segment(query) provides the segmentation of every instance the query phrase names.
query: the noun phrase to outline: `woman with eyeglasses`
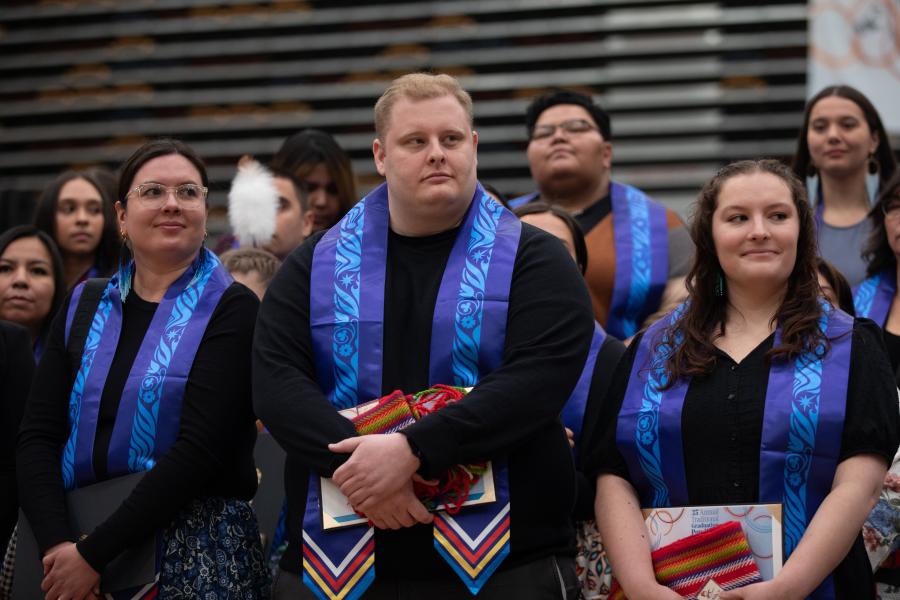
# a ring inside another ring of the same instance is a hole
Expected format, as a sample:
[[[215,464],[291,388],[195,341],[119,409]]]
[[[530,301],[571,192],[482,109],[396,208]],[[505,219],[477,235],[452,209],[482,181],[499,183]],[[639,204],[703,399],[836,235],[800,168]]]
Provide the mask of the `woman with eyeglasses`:
[[[272,170],[291,174],[301,185],[301,192],[307,196],[314,220],[313,232],[328,229],[343,217],[357,200],[356,186],[350,158],[333,137],[324,131],[313,129],[306,129],[287,138],[271,161]]]
[[[19,437],[17,461],[21,503],[43,555],[45,577],[41,587],[47,598],[95,598],[104,568],[125,550],[156,539],[158,576],[141,590],[128,590],[128,597],[266,598],[268,584],[256,521],[248,502],[258,485],[252,455],[256,432],[250,394],[250,349],[258,301],[254,293],[234,282],[215,255],[205,249],[208,183],[204,164],[191,148],[178,141],[165,138],[143,145],[122,165],[115,219],[129,254],[110,280],[92,280],[76,287],[52,325],[45,356],[38,368]],[[97,529],[76,540],[66,507],[65,493],[134,473],[144,474]]]
[[[808,196],[815,207],[819,254],[836,266],[852,285],[860,283],[866,276],[866,263],[862,255],[870,230],[870,220],[866,218],[875,202],[879,189],[896,171],[896,163],[887,133],[875,107],[865,95],[850,86],[839,85],[824,88],[807,103],[793,161],[793,169],[796,177],[806,180]]]
[[[119,249],[112,198],[99,170],[79,171],[72,170],[62,173],[45,188],[38,201],[34,221],[35,227],[49,235],[56,243],[62,257],[66,289],[70,290],[78,283],[91,277],[108,276],[115,270]]]

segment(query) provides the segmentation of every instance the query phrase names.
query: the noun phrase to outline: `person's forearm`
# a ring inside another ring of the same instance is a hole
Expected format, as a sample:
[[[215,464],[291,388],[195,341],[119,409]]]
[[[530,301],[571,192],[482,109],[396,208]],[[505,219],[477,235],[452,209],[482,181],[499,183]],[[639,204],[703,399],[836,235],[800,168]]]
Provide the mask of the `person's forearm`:
[[[625,480],[615,475],[603,474],[597,478],[597,490],[595,504],[595,516],[605,549],[610,559],[616,578],[629,598],[639,597],[641,591],[656,586],[656,581],[652,564],[650,546],[637,495],[631,485]]]
[[[880,485],[886,470],[882,459],[873,455],[860,455],[846,460],[839,465],[834,487],[819,507],[796,548],[776,578],[778,584],[789,598],[806,598],[828,576],[847,555],[855,539],[859,535],[866,517],[874,506],[880,492]]]
[[[347,456],[328,451],[328,444],[337,442],[357,434],[352,423],[337,412],[308,374],[291,365],[281,364],[276,360],[264,360],[267,355],[257,348],[263,358],[254,362],[254,408],[257,415],[282,448],[303,465],[328,478]]]

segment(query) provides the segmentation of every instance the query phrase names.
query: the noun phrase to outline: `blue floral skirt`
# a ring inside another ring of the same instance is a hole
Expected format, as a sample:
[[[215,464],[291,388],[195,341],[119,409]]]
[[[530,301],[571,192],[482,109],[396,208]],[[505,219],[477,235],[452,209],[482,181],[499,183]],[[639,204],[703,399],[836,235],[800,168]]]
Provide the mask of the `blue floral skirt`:
[[[209,600],[268,600],[271,592],[271,583],[260,541],[258,526],[255,515],[247,502],[216,497],[197,500],[180,512],[171,525],[161,535],[158,558],[159,571],[157,581],[142,589],[116,593],[113,598],[143,598]]]

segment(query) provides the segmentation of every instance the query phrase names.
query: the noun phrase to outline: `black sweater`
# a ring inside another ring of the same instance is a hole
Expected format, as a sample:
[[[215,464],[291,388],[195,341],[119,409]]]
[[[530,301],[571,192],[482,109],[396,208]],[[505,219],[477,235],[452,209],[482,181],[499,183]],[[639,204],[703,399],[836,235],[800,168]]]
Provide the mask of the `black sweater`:
[[[500,569],[552,554],[571,554],[575,548],[571,519],[576,487],[573,463],[559,415],[582,370],[590,341],[593,323],[590,301],[582,279],[562,245],[549,235],[524,223],[511,284],[506,337],[502,366],[484,378],[465,399],[419,421],[405,431],[423,455],[428,475],[442,472],[454,464],[508,457],[511,497],[511,553]],[[295,573],[301,569],[299,542],[310,469],[327,477],[347,457],[329,453],[326,445],[356,434],[350,422],[337,414],[316,383],[309,324],[310,269],[313,250],[321,236],[314,236],[291,254],[271,284],[261,308],[254,341],[254,403],[258,414],[288,454],[285,479],[289,507],[288,534],[291,545],[280,566]],[[383,394],[399,389],[408,393],[427,388],[431,328],[434,304],[444,269],[458,229],[416,239],[389,233],[385,293]],[[432,527],[420,525],[396,531],[376,530],[376,567],[379,577],[456,577],[433,548]]]
[[[16,436],[22,417],[34,371],[34,361],[30,336],[27,330],[12,322],[0,321],[0,552],[5,551],[9,537],[17,521],[18,505],[15,469],[15,445]]]
[[[212,315],[197,352],[185,388],[178,437],[170,449],[147,474],[118,509],[88,537],[78,542],[78,549],[87,562],[98,572],[122,551],[169,524],[193,499],[209,496],[221,496],[250,500],[257,486],[252,453],[256,432],[250,399],[250,348],[258,302],[256,296],[242,285],[234,283],[225,291]],[[64,541],[74,541],[67,516],[60,465],[61,450],[68,436],[67,411],[73,376],[65,345],[65,310],[61,310],[52,324],[47,346],[36,374],[19,437],[17,461],[21,502],[42,551]],[[93,454],[95,472],[103,479],[111,434],[126,378],[158,304],[143,301],[133,290],[124,304],[122,331],[102,395]]]

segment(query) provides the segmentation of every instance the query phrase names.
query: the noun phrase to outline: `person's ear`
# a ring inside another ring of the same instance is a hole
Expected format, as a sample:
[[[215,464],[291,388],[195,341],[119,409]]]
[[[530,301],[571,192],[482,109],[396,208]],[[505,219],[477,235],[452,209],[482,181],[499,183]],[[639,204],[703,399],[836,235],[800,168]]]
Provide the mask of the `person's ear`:
[[[385,176],[385,169],[384,165],[385,159],[385,150],[384,145],[379,138],[376,137],[373,141],[373,145],[372,147],[375,165],[377,171],[381,176]]]

